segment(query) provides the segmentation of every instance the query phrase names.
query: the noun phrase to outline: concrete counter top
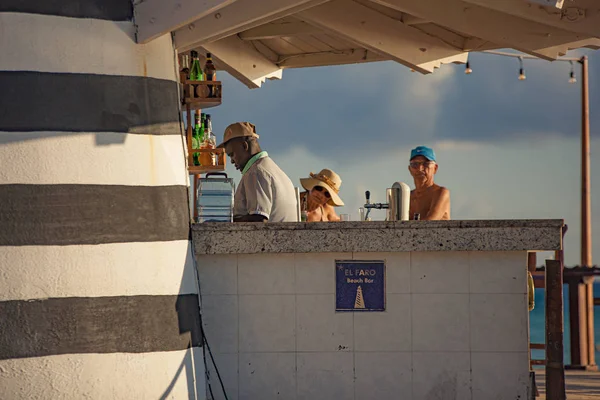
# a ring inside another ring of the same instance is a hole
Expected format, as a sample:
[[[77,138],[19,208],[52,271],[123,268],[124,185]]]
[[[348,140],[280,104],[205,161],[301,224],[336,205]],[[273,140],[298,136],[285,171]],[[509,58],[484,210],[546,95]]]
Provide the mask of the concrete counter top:
[[[383,221],[360,222],[288,223],[205,223],[192,225],[192,232],[196,256],[207,254],[303,253],[344,252],[398,252],[421,251],[518,251],[522,250],[539,251],[558,250],[562,248],[562,236],[561,231],[564,221],[560,219],[551,220],[486,220],[420,221],[387,222]]]

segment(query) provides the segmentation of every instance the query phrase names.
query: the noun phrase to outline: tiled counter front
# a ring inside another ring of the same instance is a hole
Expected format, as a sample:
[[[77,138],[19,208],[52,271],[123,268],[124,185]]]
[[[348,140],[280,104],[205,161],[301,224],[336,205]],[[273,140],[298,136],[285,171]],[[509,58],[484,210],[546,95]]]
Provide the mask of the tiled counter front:
[[[201,285],[203,318],[207,337],[230,399],[379,399],[447,399],[466,400],[527,399],[529,388],[527,287],[526,282],[526,250],[478,251],[452,251],[347,252],[202,254],[202,249],[195,248]],[[386,260],[386,310],[382,312],[335,312],[335,260]],[[216,374],[211,371],[211,384],[216,398],[223,398]]]

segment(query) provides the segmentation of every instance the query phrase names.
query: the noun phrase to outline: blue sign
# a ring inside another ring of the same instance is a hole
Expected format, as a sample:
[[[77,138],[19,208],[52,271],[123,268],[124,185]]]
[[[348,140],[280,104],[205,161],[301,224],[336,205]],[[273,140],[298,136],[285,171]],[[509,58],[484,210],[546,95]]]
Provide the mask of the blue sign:
[[[385,261],[379,260],[336,260],[335,270],[336,282],[336,311],[385,311]]]

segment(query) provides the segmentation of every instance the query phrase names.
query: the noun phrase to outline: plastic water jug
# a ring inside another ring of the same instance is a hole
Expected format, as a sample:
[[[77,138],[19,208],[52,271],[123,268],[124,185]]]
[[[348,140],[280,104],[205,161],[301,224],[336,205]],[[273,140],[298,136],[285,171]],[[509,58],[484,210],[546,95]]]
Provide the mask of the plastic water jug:
[[[206,222],[233,222],[233,205],[235,186],[232,178],[228,178],[226,173],[218,173],[207,173],[204,178],[199,178],[197,189],[197,222],[201,223]]]

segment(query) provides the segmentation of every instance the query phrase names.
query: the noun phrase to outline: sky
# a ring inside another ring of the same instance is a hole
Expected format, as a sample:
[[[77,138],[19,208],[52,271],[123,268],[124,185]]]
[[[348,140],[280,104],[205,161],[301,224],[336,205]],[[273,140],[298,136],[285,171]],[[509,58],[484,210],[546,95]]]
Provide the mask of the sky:
[[[365,203],[364,192],[370,189],[372,202],[385,202],[385,190],[398,180],[415,187],[407,168],[410,149],[418,145],[434,147],[440,168],[434,181],[450,190],[452,220],[494,219],[564,219],[569,228],[565,241],[565,258],[567,266],[580,264],[580,186],[581,85],[579,63],[574,65],[578,83],[568,84],[570,63],[524,59],[526,80],[518,81],[519,59],[474,52],[470,57],[471,75],[464,74],[464,65],[445,65],[428,75],[422,75],[392,61],[366,64],[284,70],[282,80],[267,81],[260,89],[250,89],[226,73],[221,71],[219,78],[223,83],[223,104],[204,111],[212,115],[214,132],[220,140],[226,125],[238,121],[249,121],[256,125],[262,147],[300,188],[299,179],[324,168],[331,168],[343,178],[340,194],[346,205],[335,211],[350,215],[351,220],[358,220],[358,208]],[[584,50],[570,53],[569,56],[588,55],[590,59],[589,80],[590,89],[592,228],[599,238],[593,241],[593,254],[600,258],[600,162],[595,156],[600,149],[600,51]],[[238,182],[241,174],[228,164],[227,173]],[[373,220],[384,220],[385,210],[372,210]],[[538,255],[538,265],[551,256],[549,252]]]

